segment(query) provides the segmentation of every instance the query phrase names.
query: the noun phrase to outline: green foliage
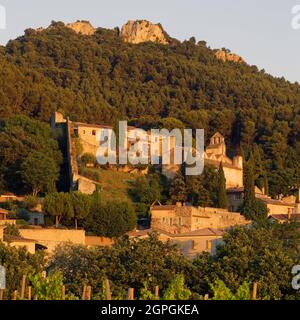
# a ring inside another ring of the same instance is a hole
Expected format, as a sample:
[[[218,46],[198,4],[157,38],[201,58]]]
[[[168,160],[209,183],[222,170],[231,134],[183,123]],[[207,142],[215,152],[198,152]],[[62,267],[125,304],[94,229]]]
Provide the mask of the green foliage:
[[[244,202],[241,211],[242,213],[247,219],[257,221],[261,221],[267,218],[268,214],[268,210],[266,204],[259,199],[256,199],[255,192],[254,166],[253,160],[252,156],[245,165],[244,172]]]
[[[129,119],[133,123],[144,127],[191,128],[204,128],[208,137],[217,131],[222,132],[229,143],[228,150],[233,151],[240,146],[245,147],[246,153],[258,145],[262,168],[269,182],[269,191],[272,196],[288,192],[287,186],[299,185],[300,172],[299,167],[299,138],[298,129],[300,125],[299,107],[300,103],[299,83],[293,84],[282,78],[275,78],[253,66],[242,63],[225,63],[215,58],[215,51],[210,49],[202,40],[197,45],[192,37],[190,41],[174,41],[170,47],[146,42],[135,47],[120,40],[118,31],[99,28],[93,37],[86,37],[77,34],[60,23],[55,23],[51,28],[41,32],[27,30],[23,36],[11,41],[3,48],[0,58],[0,118],[21,114],[48,121],[53,111],[60,110],[74,120],[93,123],[106,123],[114,125],[117,119]],[[262,184],[262,177],[260,173],[255,183]]]
[[[56,190],[55,183],[57,182],[59,174],[59,169],[54,159],[45,155],[40,152],[34,151],[27,156],[22,163],[20,170],[21,176],[25,185],[31,188],[33,196],[37,196],[41,192],[47,192]]]
[[[211,288],[213,292],[214,296],[213,295],[213,300],[251,300],[251,287],[249,283],[245,281],[239,286],[235,294],[227,287],[226,286],[224,282],[219,279],[212,284],[211,283]]]
[[[62,220],[64,213],[65,215],[66,201],[66,197],[64,193],[60,193],[56,192],[55,193],[51,193],[46,195],[43,205],[45,213],[51,217],[55,217],[56,219],[56,226]]]
[[[92,168],[87,168],[81,167],[79,171],[81,175],[87,178],[96,182],[102,182],[101,177],[101,175],[98,169]]]
[[[87,218],[90,213],[92,204],[92,198],[79,192],[73,192],[68,196],[70,196],[69,200],[70,204],[72,207],[71,211],[71,215],[69,214],[68,218],[74,219],[75,223],[75,227],[77,228],[77,223],[79,222],[77,221],[82,222]]]
[[[30,188],[34,193],[47,190],[56,181],[58,169],[61,162],[62,156],[57,143],[52,137],[50,127],[36,120],[30,119],[24,116],[12,116],[4,119],[0,123],[0,174],[4,180],[6,190],[19,192]],[[50,179],[47,184],[47,179]]]
[[[154,292],[154,288],[158,285],[163,296],[163,292],[178,273],[182,272],[191,263],[181,255],[177,247],[169,243],[163,243],[157,239],[157,235],[153,234],[147,239],[130,239],[126,237],[119,239],[112,247],[94,248],[89,248],[82,246],[67,244],[57,247],[49,263],[49,270],[55,270],[60,271],[63,275],[65,284],[68,291],[79,296],[82,292],[83,285],[90,285],[94,288],[102,288],[102,293],[104,296],[105,288],[102,282],[106,279],[110,279],[111,289],[114,297],[125,298],[127,291],[129,287],[135,288],[139,299],[153,299],[151,292]]]
[[[217,172],[216,168],[210,165],[205,165],[204,170],[202,174],[198,176],[186,176],[185,181],[186,179],[186,184],[188,195],[188,200],[191,204],[195,206],[208,207],[219,207],[219,198],[218,193],[220,182],[218,171]]]
[[[29,276],[29,279],[33,289],[34,295],[35,296],[37,300],[62,300],[62,294],[63,278],[61,273],[59,272],[53,272],[55,273],[50,273],[47,277],[43,277],[41,273],[39,273],[33,276]]]
[[[26,196],[23,201],[22,203],[22,207],[25,209],[30,210],[34,209],[39,203],[39,201],[38,197],[34,196]]]
[[[165,292],[163,298],[165,300],[188,300],[191,296],[191,292],[185,285],[184,275],[176,275],[174,279],[171,282]]]
[[[160,201],[162,197],[162,184],[158,175],[156,174],[149,174],[151,175],[143,176],[139,176],[134,182],[131,191],[131,193],[135,201],[139,203],[145,204],[149,206],[155,201]]]
[[[219,166],[218,175],[218,197],[217,195],[218,207],[221,208],[226,209],[228,208],[228,204],[226,190],[226,181],[223,169],[222,161]]]
[[[76,229],[79,221],[82,225],[82,223],[89,215],[91,211],[92,203],[92,197],[79,192],[63,193],[54,192],[56,193],[50,193],[45,197],[43,205],[45,213],[50,217],[55,217],[57,227],[60,222],[68,223],[71,221],[75,222]]]
[[[95,165],[96,163],[96,159],[95,155],[94,155],[90,153],[85,153],[81,156],[80,160],[82,165],[86,167],[88,164]]]
[[[292,267],[298,259],[300,234],[295,231],[300,227],[297,223],[293,223],[278,225],[276,224],[266,223],[262,225],[254,225],[251,227],[238,227],[234,228],[224,235],[224,245],[218,247],[216,255],[209,260],[210,270],[206,275],[208,281],[212,283],[217,279],[221,279],[232,292],[236,292],[241,284],[245,280],[252,284],[258,282],[258,299],[280,299],[293,294],[290,284],[290,274]],[[197,263],[197,258],[193,263]],[[285,239],[291,239],[289,242]]]
[[[20,234],[19,230],[18,229],[15,225],[10,224],[6,224],[5,226],[4,233],[4,241],[8,241],[13,237],[21,237]]]
[[[172,203],[181,202],[185,202],[187,199],[187,194],[188,196],[185,180],[182,174],[180,173],[175,176],[175,177],[172,181],[170,186],[169,193],[170,201],[171,199]]]
[[[145,282],[144,285],[145,286],[141,288],[139,293],[140,299],[141,300],[154,300],[156,299],[155,294],[152,293],[148,288],[147,282]]]
[[[134,229],[136,225],[137,218],[133,207],[130,203],[126,202],[116,201],[111,201],[94,207],[91,213],[84,223],[84,226],[87,231],[99,236],[114,237],[118,237],[124,235],[125,233]]]
[[[19,289],[21,280],[23,275],[28,275],[39,273],[43,271],[45,264],[44,254],[41,251],[33,255],[27,252],[25,248],[15,249],[17,248],[7,246],[0,242],[0,265],[4,266],[6,270],[7,295],[11,296],[12,292]]]
[[[101,287],[104,280],[104,271],[102,268],[101,258],[105,259],[100,248],[88,248],[84,246],[68,244],[64,244],[56,247],[54,253],[49,262],[48,268],[50,272],[58,271],[63,275],[64,283],[66,287],[66,291],[74,294],[79,297],[81,296],[84,285],[89,285],[96,289]]]

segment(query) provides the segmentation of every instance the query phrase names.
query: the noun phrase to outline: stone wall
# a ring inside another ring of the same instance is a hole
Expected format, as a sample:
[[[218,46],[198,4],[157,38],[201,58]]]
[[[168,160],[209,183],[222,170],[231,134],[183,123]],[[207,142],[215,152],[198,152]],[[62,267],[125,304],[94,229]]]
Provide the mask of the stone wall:
[[[191,231],[198,230],[204,228],[212,228],[219,229],[228,228],[237,225],[244,225],[248,223],[244,217],[238,213],[234,213],[224,210],[217,208],[204,208],[198,207],[200,208],[193,208],[192,218]]]
[[[158,206],[151,208],[151,228],[165,231],[174,234],[181,234],[206,228],[222,229],[237,225],[244,225],[249,223],[243,216],[238,213],[233,213],[226,210],[215,208],[199,208],[188,206],[179,207],[175,206]]]
[[[243,187],[243,170],[236,168],[232,168],[225,166],[223,166],[223,169],[226,180],[226,188]]]
[[[75,230],[53,229],[36,228],[38,229],[31,228],[33,229],[19,229],[20,234],[23,238],[28,239],[35,240],[39,244],[48,248],[48,252],[52,253],[57,245],[66,243],[71,242],[69,243],[76,244],[85,245],[85,230]]]

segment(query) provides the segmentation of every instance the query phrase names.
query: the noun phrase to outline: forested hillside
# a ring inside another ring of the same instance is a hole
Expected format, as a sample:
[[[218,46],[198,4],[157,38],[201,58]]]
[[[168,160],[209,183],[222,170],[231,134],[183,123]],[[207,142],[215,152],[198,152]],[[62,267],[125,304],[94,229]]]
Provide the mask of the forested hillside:
[[[53,111],[59,110],[72,119],[94,123],[114,123],[119,119],[129,119],[132,124],[148,128],[154,126],[184,126],[190,128],[205,128],[207,137],[216,131],[220,131],[227,138],[230,153],[243,151],[248,157],[251,150],[255,158],[257,184],[267,172],[270,194],[288,193],[289,187],[300,185],[300,85],[290,83],[284,79],[275,78],[245,63],[224,62],[215,58],[215,52],[208,47],[204,41],[197,43],[194,38],[182,43],[174,39],[170,45],[150,43],[134,45],[123,42],[120,38],[118,29],[110,30],[99,28],[93,36],[82,36],[65,27],[63,23],[52,23],[52,27],[40,32],[30,29],[26,30],[25,35],[0,48],[0,118],[18,114],[28,115],[46,122]]]

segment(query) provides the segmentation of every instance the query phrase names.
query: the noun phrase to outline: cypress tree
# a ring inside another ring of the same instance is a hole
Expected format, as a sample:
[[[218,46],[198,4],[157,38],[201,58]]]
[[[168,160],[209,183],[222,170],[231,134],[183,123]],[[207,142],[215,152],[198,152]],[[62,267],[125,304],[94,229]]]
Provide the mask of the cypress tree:
[[[266,219],[268,214],[268,210],[266,204],[262,201],[260,199],[256,199],[255,195],[255,191],[254,164],[252,154],[250,158],[246,164],[244,170],[245,170],[244,181],[244,203],[242,208],[242,212],[245,217],[250,220],[259,221]]]
[[[246,164],[244,168],[244,196],[245,204],[249,202],[251,202],[255,200],[255,191],[254,172],[254,165],[252,156],[250,156],[250,158]]]
[[[228,204],[226,190],[226,180],[223,168],[223,165],[221,161],[218,172],[218,200],[217,198],[219,208],[227,209],[228,208]]]
[[[180,173],[179,173],[172,182],[171,185],[169,193],[170,193],[170,199],[171,199],[173,203],[178,202],[185,202],[187,199],[187,189],[185,180],[182,174]]]

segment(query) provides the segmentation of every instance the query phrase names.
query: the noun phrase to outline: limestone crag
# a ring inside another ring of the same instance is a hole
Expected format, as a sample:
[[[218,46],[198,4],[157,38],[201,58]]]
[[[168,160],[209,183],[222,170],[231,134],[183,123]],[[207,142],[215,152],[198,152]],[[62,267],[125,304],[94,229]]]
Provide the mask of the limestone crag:
[[[89,36],[94,34],[96,30],[92,25],[90,22],[86,21],[78,21],[76,22],[67,24],[66,27],[70,28],[71,29],[77,33],[80,34]]]
[[[236,54],[228,52],[227,52],[224,50],[217,50],[215,54],[217,58],[223,61],[224,62],[230,62],[241,63],[245,63],[245,61],[241,57]]]
[[[121,34],[122,39],[126,42],[134,44],[137,44],[145,42],[156,42],[162,44],[168,44],[169,40],[167,35],[159,24],[154,24],[146,20],[140,20],[134,21],[130,20],[122,27]]]
[[[93,35],[96,31],[96,30],[89,21],[79,21],[78,19],[78,21],[64,25],[68,28],[71,29],[76,33],[84,35],[89,36]],[[40,27],[35,30],[37,32],[42,32],[50,29],[54,27],[51,25],[47,28]]]

